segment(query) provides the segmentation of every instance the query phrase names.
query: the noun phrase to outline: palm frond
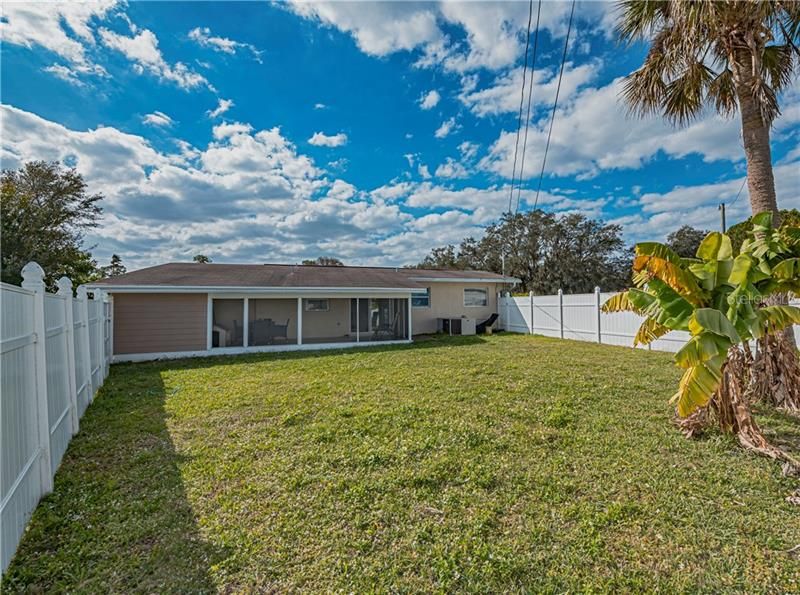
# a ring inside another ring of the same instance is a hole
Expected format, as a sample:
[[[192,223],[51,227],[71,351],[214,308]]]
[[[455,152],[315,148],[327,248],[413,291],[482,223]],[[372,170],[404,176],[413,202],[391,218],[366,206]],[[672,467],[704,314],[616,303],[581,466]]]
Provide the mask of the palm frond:
[[[708,98],[714,102],[715,109],[721,114],[727,117],[731,116],[736,112],[738,105],[732,71],[726,67],[722,72],[717,75],[708,85]]]
[[[662,106],[664,116],[673,123],[680,125],[685,125],[689,123],[701,113],[707,95],[706,91],[715,76],[713,71],[701,62],[697,61],[689,64],[681,76],[676,77],[666,85],[665,95]]]

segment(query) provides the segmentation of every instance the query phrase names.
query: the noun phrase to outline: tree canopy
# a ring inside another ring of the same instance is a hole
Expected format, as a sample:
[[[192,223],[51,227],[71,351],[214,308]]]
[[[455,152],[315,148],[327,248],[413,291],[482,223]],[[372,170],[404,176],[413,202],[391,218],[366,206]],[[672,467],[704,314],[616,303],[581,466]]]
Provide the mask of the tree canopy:
[[[100,271],[103,277],[115,277],[126,273],[127,269],[122,262],[121,258],[116,254],[112,254],[109,265],[101,267]]]
[[[624,247],[620,225],[611,225],[576,214],[558,216],[539,210],[513,215],[506,214],[499,222],[488,226],[482,239],[465,238],[458,247],[451,245],[436,248],[416,266],[423,268],[482,269],[514,276],[522,281],[521,290],[544,294],[556,293],[559,288],[568,293],[591,292],[596,285],[606,290],[619,289],[629,284],[632,253]]]
[[[36,161],[27,163],[18,170],[3,170],[2,175],[2,190],[0,194],[0,217],[2,237],[2,250],[1,265],[2,281],[14,284],[21,284],[21,269],[30,261],[36,261],[46,271],[46,281],[52,290],[55,286],[55,281],[62,276],[68,276],[76,286],[99,277],[97,266],[89,252],[83,248],[84,231],[97,225],[101,212],[99,203],[104,197],[100,194],[90,194],[83,178],[75,169],[64,168],[59,162]]]
[[[313,265],[320,266],[344,266],[343,262],[337,258],[333,257],[321,256],[313,260],[308,259],[302,261],[302,265],[309,266]]]
[[[206,263],[210,263],[213,261],[207,256],[202,254],[198,254],[193,257],[193,262],[202,264]]]
[[[743,242],[747,237],[753,226],[753,216],[745,220],[732,226],[727,230],[727,234],[730,238],[735,251],[739,250]],[[800,228],[800,210],[795,209],[789,210],[781,210],[780,213],[781,228]]]
[[[674,252],[683,258],[694,258],[698,248],[703,240],[710,232],[706,230],[697,229],[689,225],[684,225],[667,236],[666,245]]]

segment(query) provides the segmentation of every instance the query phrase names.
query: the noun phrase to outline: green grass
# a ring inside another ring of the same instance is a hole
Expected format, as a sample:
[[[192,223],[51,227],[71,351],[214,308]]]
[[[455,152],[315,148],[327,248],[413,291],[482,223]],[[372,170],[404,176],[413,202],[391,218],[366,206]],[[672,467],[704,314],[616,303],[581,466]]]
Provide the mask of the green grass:
[[[785,551],[800,543],[800,515],[783,499],[797,484],[781,476],[779,465],[745,452],[716,432],[694,442],[683,438],[671,425],[668,401],[679,375],[669,355],[535,337],[497,335],[484,338],[436,339],[414,345],[355,351],[242,356],[114,366],[102,391],[85,416],[56,477],[55,492],[42,501],[5,579],[4,590],[108,592],[264,591],[532,591],[797,592],[800,563]],[[772,440],[800,449],[800,427],[774,413],[758,416]]]

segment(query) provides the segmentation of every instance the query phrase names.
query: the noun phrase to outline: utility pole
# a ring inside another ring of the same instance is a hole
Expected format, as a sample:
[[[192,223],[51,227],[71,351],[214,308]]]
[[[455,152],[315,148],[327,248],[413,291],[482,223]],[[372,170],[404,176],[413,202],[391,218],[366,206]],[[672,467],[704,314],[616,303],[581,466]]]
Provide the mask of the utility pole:
[[[720,203],[718,208],[721,214],[721,225],[722,233],[726,233],[726,222],[725,203]]]

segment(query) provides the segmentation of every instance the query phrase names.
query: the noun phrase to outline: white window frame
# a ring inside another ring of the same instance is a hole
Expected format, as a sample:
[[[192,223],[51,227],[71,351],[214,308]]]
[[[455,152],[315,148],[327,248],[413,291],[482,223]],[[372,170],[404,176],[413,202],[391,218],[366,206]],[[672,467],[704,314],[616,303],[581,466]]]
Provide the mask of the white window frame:
[[[487,289],[483,288],[469,287],[471,288],[464,288],[463,293],[463,303],[464,307],[479,307],[483,308],[489,306],[489,295]],[[480,304],[468,304],[466,298],[468,291],[473,292],[479,292],[483,293],[484,297],[484,303]]]
[[[328,312],[330,309],[330,300],[327,298],[306,298],[304,301],[304,310],[307,312]],[[310,307],[313,302],[324,302],[324,308],[316,308]]]
[[[427,297],[427,305],[414,305],[413,300],[423,296],[420,294],[414,294],[411,296],[412,302],[412,309],[427,309],[431,308],[431,287],[427,287],[427,293],[425,297]]]

